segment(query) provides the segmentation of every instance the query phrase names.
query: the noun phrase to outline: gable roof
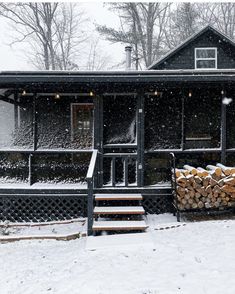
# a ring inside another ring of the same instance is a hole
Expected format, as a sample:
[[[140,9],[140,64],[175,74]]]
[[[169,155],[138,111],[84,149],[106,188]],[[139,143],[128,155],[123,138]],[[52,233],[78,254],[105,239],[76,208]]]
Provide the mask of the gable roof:
[[[221,32],[215,28],[210,25],[207,25],[199,31],[188,38],[183,42],[175,48],[166,53],[165,55],[158,60],[152,63],[147,69],[155,69],[156,66],[158,66],[174,55],[182,49],[184,48],[190,43],[208,31],[211,31],[220,37],[224,39],[233,46],[235,47],[235,43],[232,39]]]

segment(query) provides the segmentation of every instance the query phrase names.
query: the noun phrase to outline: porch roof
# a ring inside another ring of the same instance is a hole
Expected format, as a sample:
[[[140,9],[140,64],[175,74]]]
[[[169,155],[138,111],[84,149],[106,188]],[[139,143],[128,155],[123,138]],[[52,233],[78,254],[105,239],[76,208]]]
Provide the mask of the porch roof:
[[[51,84],[55,83],[64,84],[68,83],[73,84],[90,84],[97,83],[95,84],[128,83],[153,83],[176,82],[235,82],[235,69],[217,69],[215,70],[165,70],[125,71],[4,71],[0,72],[0,86],[19,86],[27,84]]]

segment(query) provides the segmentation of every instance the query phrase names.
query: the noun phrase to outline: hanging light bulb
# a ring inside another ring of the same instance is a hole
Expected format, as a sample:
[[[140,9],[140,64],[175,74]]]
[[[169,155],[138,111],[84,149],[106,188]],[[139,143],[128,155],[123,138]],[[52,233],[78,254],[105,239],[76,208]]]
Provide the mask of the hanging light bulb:
[[[55,95],[55,99],[60,99],[60,96],[57,92]]]
[[[26,90],[23,90],[22,92],[22,96],[25,96],[26,94]]]
[[[158,96],[156,95],[158,95],[158,91],[156,90],[155,89],[154,95]]]
[[[90,95],[91,97],[95,95],[94,94],[93,91],[90,91],[89,93],[89,97]]]
[[[190,90],[188,96],[191,97],[192,97],[192,92]]]
[[[224,95],[224,91],[222,89],[221,94]]]

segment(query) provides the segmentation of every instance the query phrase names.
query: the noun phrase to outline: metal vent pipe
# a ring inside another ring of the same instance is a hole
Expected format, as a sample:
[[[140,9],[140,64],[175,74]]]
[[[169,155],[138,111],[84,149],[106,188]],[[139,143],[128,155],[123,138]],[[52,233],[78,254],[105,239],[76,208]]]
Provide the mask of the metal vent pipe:
[[[126,57],[126,70],[131,70],[131,54],[132,48],[131,46],[127,46],[125,47]]]

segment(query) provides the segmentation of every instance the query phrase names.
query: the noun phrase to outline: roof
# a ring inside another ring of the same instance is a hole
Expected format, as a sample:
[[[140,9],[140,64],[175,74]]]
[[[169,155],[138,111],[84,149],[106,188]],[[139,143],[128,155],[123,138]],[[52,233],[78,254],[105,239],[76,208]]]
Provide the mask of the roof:
[[[229,37],[224,34],[212,26],[211,25],[207,25],[199,31],[188,38],[183,42],[175,48],[166,53],[165,55],[158,60],[152,63],[148,68],[149,69],[155,69],[155,67],[160,65],[161,64],[169,58],[174,55],[182,49],[184,48],[190,43],[203,34],[208,31],[211,31],[217,35],[224,39],[233,46],[235,46],[235,42]]]
[[[8,71],[0,72],[0,86],[3,87],[11,85],[17,87],[22,85],[55,84],[59,85],[74,84],[92,85],[93,84],[116,84],[118,83],[123,84],[128,83],[132,84],[147,83],[183,82],[216,82],[221,81],[228,82],[235,81],[235,69],[220,69],[196,70],[190,69],[192,70],[165,70],[125,71]]]

